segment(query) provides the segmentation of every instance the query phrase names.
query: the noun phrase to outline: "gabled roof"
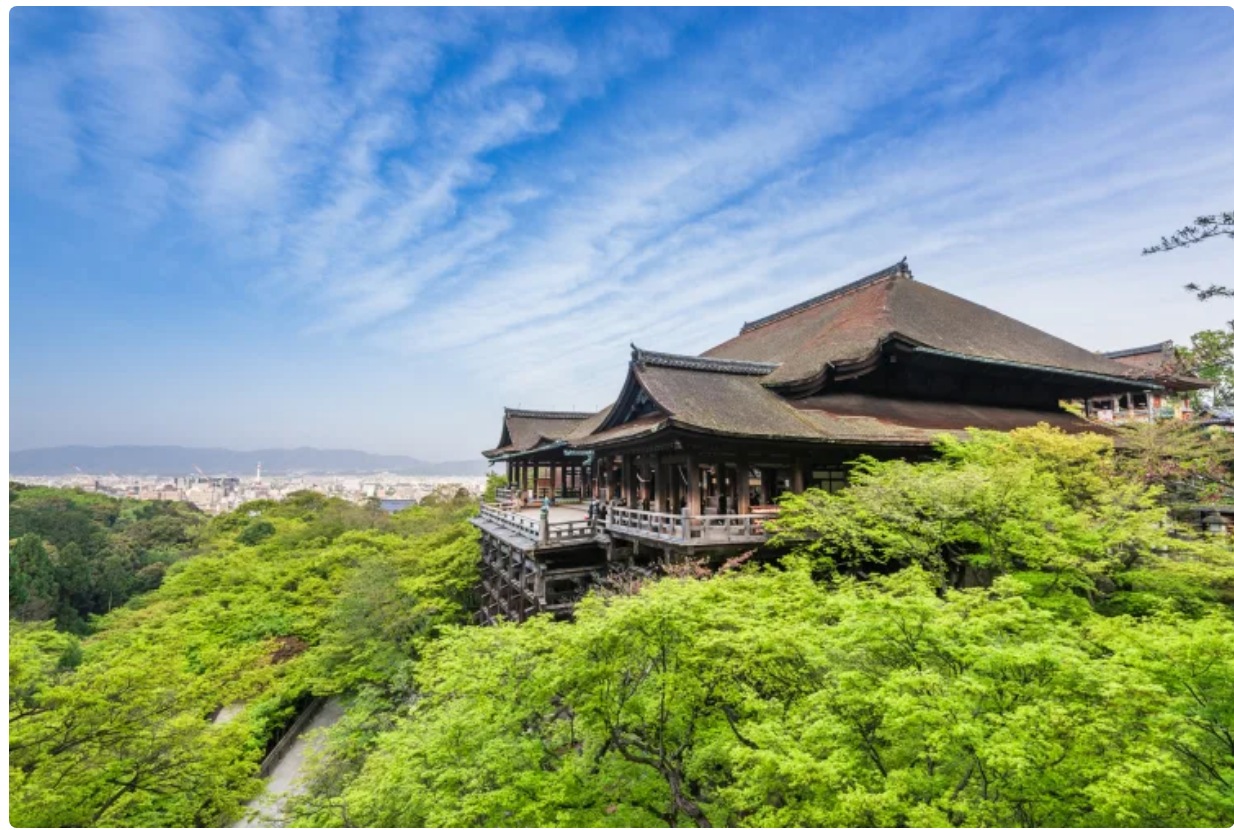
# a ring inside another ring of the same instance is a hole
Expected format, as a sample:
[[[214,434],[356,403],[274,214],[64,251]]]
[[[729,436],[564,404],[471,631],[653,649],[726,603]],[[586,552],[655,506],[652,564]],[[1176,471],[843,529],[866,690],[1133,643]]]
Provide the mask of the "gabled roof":
[[[588,435],[570,439],[572,445],[583,449],[645,438],[671,428],[692,432],[748,438],[765,438],[798,441],[930,446],[941,432],[962,435],[967,427],[1008,430],[1044,422],[1070,432],[1105,431],[1100,427],[1060,409],[1043,410],[899,399],[847,393],[816,396],[789,401],[762,385],[766,364],[756,372],[752,364],[643,351],[634,347],[625,388],[606,418]]]
[[[761,376],[734,366],[727,372],[718,368],[722,361],[707,361],[694,365],[695,358],[635,350],[625,389],[604,423],[588,436],[570,440],[572,445],[585,449],[647,438],[670,429],[718,435],[827,443],[882,444],[900,446],[930,446],[942,432],[962,436],[969,427],[1006,430],[1046,423],[1069,432],[1109,431],[1061,409],[1043,410],[889,398],[847,393],[814,396],[790,401],[763,386]],[[634,406],[636,401],[648,402],[652,406]],[[623,419],[624,412],[635,416]]]
[[[1107,377],[1128,378],[1134,374],[1127,367],[985,307],[914,280],[906,262],[898,264],[743,326],[741,334],[703,353],[709,358],[779,364],[763,381],[773,387],[807,387],[823,380],[829,370],[848,365],[861,365],[876,358],[882,346],[892,340],[964,357],[1013,364],[1044,367]]]
[[[1176,356],[1172,339],[1154,344],[1102,353],[1105,357],[1130,367],[1140,376],[1154,379],[1171,390],[1197,390],[1211,387],[1213,383],[1191,375]]]
[[[555,442],[569,437],[579,426],[600,413],[590,413],[526,410],[506,408],[504,412],[502,434],[497,448],[482,452],[485,457],[495,458],[513,453],[525,452],[543,444]]]
[[[801,431],[805,426],[792,415],[792,407],[779,396],[762,385],[761,379],[775,369],[774,364],[729,360],[720,360],[642,350],[633,345],[627,378],[619,397],[593,434],[597,436],[631,421],[648,421],[653,415],[668,418],[681,425],[703,430],[746,435],[786,435]]]

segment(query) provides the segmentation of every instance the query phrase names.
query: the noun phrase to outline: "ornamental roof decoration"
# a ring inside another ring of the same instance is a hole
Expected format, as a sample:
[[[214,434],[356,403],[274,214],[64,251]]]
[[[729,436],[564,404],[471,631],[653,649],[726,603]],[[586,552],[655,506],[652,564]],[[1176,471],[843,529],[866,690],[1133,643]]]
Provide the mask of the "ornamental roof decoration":
[[[673,368],[716,373],[761,376],[769,374],[779,367],[777,363],[709,358],[652,351],[641,349],[632,343],[631,348],[632,352],[631,360],[634,364],[665,368]]]

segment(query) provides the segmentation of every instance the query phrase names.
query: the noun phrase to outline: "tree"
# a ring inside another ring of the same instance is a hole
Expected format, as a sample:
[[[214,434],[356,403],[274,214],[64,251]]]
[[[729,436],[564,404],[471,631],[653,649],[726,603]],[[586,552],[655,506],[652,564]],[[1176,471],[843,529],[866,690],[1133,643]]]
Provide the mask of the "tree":
[[[54,608],[57,597],[56,570],[43,541],[38,535],[28,533],[10,543],[9,605],[11,614],[20,620],[31,620],[46,619]]]
[[[1159,243],[1143,249],[1142,256],[1174,250],[1191,246],[1208,239],[1223,236],[1234,239],[1234,212],[1224,212],[1219,214],[1204,215],[1196,218],[1193,225],[1186,226],[1169,237],[1162,237]],[[1199,300],[1206,300],[1216,296],[1225,297],[1234,296],[1234,288],[1212,284],[1202,289],[1197,283],[1189,283],[1185,289],[1196,294]]]
[[[413,508],[395,533],[389,520],[341,500],[308,493],[286,503],[259,505],[268,532],[257,546],[238,542],[238,532],[255,524],[246,505],[237,516],[219,516],[193,535],[205,554],[176,560],[158,587],[93,620],[95,631],[82,641],[42,623],[10,624],[10,818],[18,826],[227,826],[240,817],[243,803],[262,788],[256,769],[264,751],[295,714],[295,703],[313,695],[356,696],[365,701],[363,729],[384,725],[412,690],[411,671],[423,647],[443,627],[465,621],[478,558],[475,529],[465,522],[475,505]],[[106,545],[90,565],[95,593],[112,586],[118,606],[148,565],[137,534],[125,534],[129,544]],[[50,550],[36,534],[11,544],[11,577],[39,571],[39,563],[71,567],[63,585],[77,585],[79,545]],[[122,532],[126,522],[165,519],[161,511],[138,517],[127,509],[108,531]],[[163,525],[142,536],[148,543],[167,544],[176,532]],[[212,714],[239,703],[234,720],[213,723]],[[11,590],[28,589],[33,580],[10,579]]]
[[[237,536],[237,540],[241,545],[252,546],[256,545],[275,534],[276,530],[275,526],[268,521],[263,520],[254,522],[245,527],[243,531]]]
[[[1191,619],[1165,615],[1138,623],[1090,614],[1072,621],[1024,600],[1024,586],[1004,577],[989,590],[942,591],[936,578],[914,566],[889,576],[817,584],[805,559],[790,557],[782,570],[745,569],[705,580],[664,579],[631,596],[589,597],[578,606],[573,624],[537,618],[521,625],[458,629],[430,648],[419,673],[421,696],[391,730],[380,736],[358,775],[335,791],[330,810],[303,817],[305,823],[359,826],[1029,826],[1227,824],[1234,813],[1234,754],[1222,738],[1234,728],[1228,685],[1234,666],[1234,622],[1219,612]]]
[[[1176,349],[1176,355],[1183,365],[1196,376],[1215,383],[1211,389],[1200,394],[1208,399],[1213,407],[1225,407],[1234,405],[1234,323],[1224,329],[1204,330],[1193,334],[1190,347],[1180,347]]]
[[[850,486],[835,493],[817,490],[782,497],[780,517],[770,523],[772,546],[810,554],[819,573],[868,574],[916,564],[945,578],[955,587],[989,583],[997,576],[1010,573],[1031,575],[1050,592],[1079,593],[1095,600],[1109,576],[1176,546],[1166,529],[1166,512],[1151,485],[1118,474],[1112,440],[1098,435],[1070,436],[1045,425],[1006,433],[970,430],[967,441],[946,437],[938,442],[939,461],[922,464],[861,458],[851,466]]]

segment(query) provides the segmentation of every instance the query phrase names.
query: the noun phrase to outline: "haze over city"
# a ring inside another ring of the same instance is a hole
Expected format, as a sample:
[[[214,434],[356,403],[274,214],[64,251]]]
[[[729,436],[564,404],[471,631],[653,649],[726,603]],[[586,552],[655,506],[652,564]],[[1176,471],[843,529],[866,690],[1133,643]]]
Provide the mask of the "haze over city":
[[[732,336],[747,321],[908,257],[918,277],[1091,349],[1114,349],[1224,325],[1228,306],[1197,303],[1181,286],[1228,274],[1228,245],[1220,241],[1164,256],[1140,257],[1140,249],[1198,216],[1224,208],[1211,195],[1234,192],[1234,149],[1227,127],[1234,100],[1234,44],[1229,9],[865,11],[242,9],[17,9],[11,19],[11,448],[71,444],[175,444],[243,449],[309,446],[405,454],[435,462],[471,458],[497,443],[501,406],[596,410],[617,396],[630,344],[694,354]]]

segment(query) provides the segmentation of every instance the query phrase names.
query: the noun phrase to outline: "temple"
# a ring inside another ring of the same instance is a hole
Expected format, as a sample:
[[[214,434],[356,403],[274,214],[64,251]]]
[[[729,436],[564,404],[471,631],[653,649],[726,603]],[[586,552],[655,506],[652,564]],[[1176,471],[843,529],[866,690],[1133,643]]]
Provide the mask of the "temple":
[[[1085,401],[1086,415],[1099,421],[1118,423],[1167,419],[1191,420],[1194,412],[1187,393],[1208,389],[1212,383],[1192,375],[1177,357],[1173,342],[1168,340],[1160,343],[1103,353],[1105,357],[1132,367],[1136,371],[1152,379],[1159,385],[1159,389],[1103,396]]]
[[[473,521],[482,530],[483,619],[523,619],[534,612],[564,615],[590,586],[625,573],[641,575],[686,556],[717,562],[750,551],[759,552],[766,539],[764,524],[782,494],[817,487],[833,490],[845,485],[847,462],[863,454],[881,458],[926,459],[940,433],[965,437],[967,427],[1005,430],[1045,423],[1071,433],[1106,429],[1064,409],[1059,402],[1161,393],[1166,388],[1152,370],[1091,352],[989,309],[917,281],[904,262],[743,325],[738,335],[694,357],[632,347],[625,381],[611,405],[596,413],[505,410],[499,446],[484,453],[491,463],[505,463],[510,486]]]

